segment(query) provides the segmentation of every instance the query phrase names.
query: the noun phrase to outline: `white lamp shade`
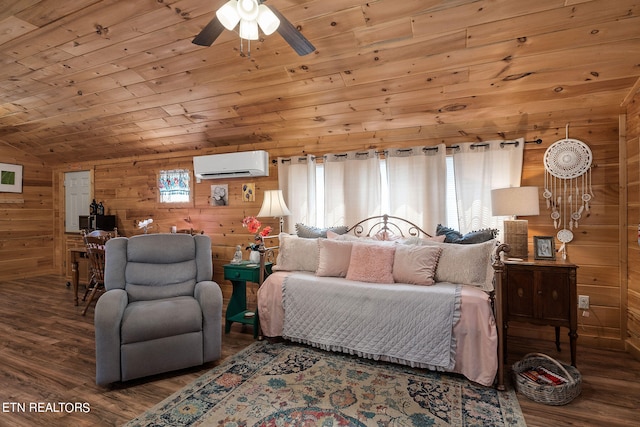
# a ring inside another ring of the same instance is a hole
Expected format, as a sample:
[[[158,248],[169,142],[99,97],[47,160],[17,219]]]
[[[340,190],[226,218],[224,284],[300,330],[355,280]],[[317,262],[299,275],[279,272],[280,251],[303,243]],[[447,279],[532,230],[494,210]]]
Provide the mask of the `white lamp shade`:
[[[261,29],[265,35],[270,35],[278,29],[280,21],[276,15],[265,5],[261,4],[259,7],[258,23]]]
[[[258,18],[259,12],[259,6],[257,0],[239,0],[237,3],[237,11],[240,16],[242,20],[250,21],[254,21]]]
[[[240,16],[237,11],[238,4],[237,0],[230,0],[226,3],[216,11],[216,15],[221,24],[228,30],[233,30],[236,26],[240,20]]]
[[[284,201],[282,191],[280,190],[269,190],[265,191],[263,203],[257,217],[279,217],[292,215],[290,211],[287,207]]]
[[[258,31],[258,25],[256,21],[249,21],[241,19],[240,23],[239,34],[241,38],[248,40],[258,40],[259,36]]]
[[[514,187],[491,190],[492,216],[518,216],[539,215],[539,206],[538,187],[532,186],[526,187]]]

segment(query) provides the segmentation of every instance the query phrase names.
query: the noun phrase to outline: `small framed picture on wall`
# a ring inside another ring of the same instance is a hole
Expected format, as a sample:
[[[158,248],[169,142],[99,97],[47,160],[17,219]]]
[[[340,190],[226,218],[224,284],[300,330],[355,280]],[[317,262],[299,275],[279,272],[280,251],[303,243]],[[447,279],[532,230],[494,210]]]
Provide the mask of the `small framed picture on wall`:
[[[210,206],[228,206],[228,184],[217,184],[211,186],[211,191]]]
[[[22,193],[22,178],[23,166],[21,165],[10,164],[0,163],[0,192]]]
[[[534,258],[537,260],[555,260],[555,240],[553,236],[534,236]]]
[[[255,184],[253,183],[246,183],[242,185],[242,198],[244,202],[251,202],[255,201]]]

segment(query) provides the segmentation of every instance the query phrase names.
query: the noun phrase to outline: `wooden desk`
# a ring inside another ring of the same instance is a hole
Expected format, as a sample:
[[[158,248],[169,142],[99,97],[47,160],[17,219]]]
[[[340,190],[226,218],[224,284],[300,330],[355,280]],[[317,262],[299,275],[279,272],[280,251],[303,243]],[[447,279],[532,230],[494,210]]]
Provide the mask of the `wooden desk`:
[[[85,247],[75,247],[67,249],[69,254],[68,259],[71,265],[72,271],[71,278],[71,282],[73,287],[74,301],[74,305],[77,306],[78,304],[78,289],[80,274],[81,265],[83,266],[85,271],[88,271],[87,252]],[[88,273],[85,273],[85,278]]]

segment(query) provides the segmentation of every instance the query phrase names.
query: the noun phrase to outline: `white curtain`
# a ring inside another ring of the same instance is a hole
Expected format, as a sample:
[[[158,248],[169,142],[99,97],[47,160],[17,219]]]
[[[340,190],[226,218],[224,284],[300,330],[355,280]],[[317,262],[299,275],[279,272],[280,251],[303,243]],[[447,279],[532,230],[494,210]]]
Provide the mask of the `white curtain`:
[[[454,149],[452,154],[454,163],[458,206],[459,226],[462,233],[485,228],[495,228],[502,229],[502,218],[492,217],[491,206],[491,189],[520,186],[523,158],[524,139],[519,139],[514,141],[492,141],[480,143],[470,143],[458,144],[458,148]]]
[[[278,158],[278,173],[279,189],[282,190],[284,199],[292,215],[284,218],[284,231],[291,234],[295,233],[295,223],[302,223],[308,225],[316,225],[316,161],[314,156],[299,156],[288,158]]]
[[[374,150],[367,150],[336,154],[328,154],[324,156],[324,173],[325,227],[345,225],[350,226],[363,219],[375,215],[381,215],[381,198],[380,194],[381,182],[380,166],[378,157]]]
[[[389,214],[409,220],[422,228],[429,233],[435,235],[436,224],[446,224],[446,148],[444,144],[431,147],[417,147],[386,150],[386,164],[389,192]]]

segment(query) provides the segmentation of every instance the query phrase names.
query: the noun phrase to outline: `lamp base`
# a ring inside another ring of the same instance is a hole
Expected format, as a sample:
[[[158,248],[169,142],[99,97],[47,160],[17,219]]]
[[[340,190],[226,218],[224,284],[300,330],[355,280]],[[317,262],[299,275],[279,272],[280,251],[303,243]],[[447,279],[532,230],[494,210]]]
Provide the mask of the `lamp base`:
[[[510,257],[528,259],[528,220],[504,220],[504,230],[505,234],[504,238],[504,242],[510,246],[510,250],[507,255]]]

